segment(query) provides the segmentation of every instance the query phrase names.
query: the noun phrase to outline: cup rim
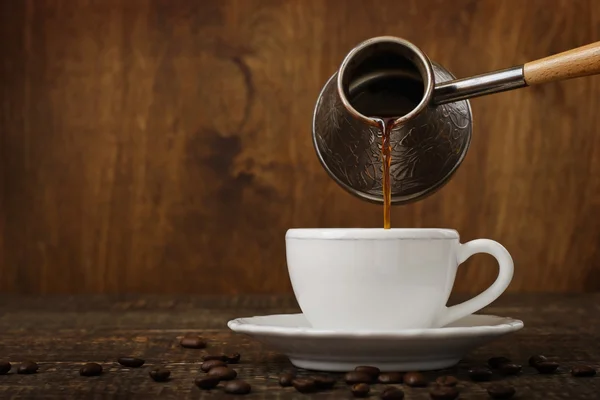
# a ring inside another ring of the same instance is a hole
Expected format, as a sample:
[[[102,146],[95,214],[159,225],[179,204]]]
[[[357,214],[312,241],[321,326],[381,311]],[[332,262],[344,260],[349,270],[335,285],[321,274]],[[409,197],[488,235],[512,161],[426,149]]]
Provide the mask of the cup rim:
[[[401,239],[405,240],[416,239],[459,239],[459,234],[455,229],[441,228],[394,228],[390,229],[378,228],[292,228],[287,230],[285,237],[286,239],[307,239],[330,240],[378,240]]]

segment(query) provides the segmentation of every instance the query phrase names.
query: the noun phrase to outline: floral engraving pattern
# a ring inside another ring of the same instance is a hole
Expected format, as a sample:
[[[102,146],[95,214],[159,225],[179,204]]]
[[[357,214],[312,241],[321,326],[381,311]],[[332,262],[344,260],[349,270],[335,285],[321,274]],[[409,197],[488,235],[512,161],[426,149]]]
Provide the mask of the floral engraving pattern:
[[[438,106],[429,106],[414,118],[403,125],[393,129],[391,133],[392,156],[391,169],[392,202],[397,203],[407,201],[420,196],[445,182],[459,165],[469,146],[472,127],[472,117],[468,101],[465,100]],[[317,154],[328,173],[344,188],[354,194],[374,202],[382,202],[382,182],[381,133],[377,128],[369,126],[354,118],[346,111],[336,90],[336,74],[328,82],[317,102],[313,124],[313,136]],[[437,64],[432,64],[436,83],[454,79],[452,75]]]

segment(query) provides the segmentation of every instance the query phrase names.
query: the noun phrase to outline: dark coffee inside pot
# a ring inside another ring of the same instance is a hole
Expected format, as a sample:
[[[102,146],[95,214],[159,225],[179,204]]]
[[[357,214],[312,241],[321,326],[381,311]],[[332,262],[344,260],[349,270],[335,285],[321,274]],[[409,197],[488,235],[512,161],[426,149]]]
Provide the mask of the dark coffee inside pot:
[[[382,177],[384,228],[388,230],[391,226],[391,181],[390,177],[391,161],[391,132],[395,120],[409,113],[417,107],[423,98],[425,89],[421,72],[411,59],[412,54],[406,53],[405,49],[392,46],[388,51],[379,50],[373,53],[374,48],[369,48],[355,57],[355,62],[348,66],[343,77],[346,98],[352,107],[359,113],[375,121],[379,128],[381,137]]]
[[[382,71],[363,77],[365,78],[351,84],[348,95],[349,102],[358,112],[373,119],[396,118],[404,116],[414,109],[418,105],[422,98],[424,89],[422,80],[402,71]]]

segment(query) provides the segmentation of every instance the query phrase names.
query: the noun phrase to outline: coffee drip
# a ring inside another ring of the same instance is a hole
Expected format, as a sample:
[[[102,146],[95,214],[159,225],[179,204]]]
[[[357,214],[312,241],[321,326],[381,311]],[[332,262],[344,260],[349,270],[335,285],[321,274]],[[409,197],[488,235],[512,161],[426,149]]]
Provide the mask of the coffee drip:
[[[362,79],[357,84],[351,85],[349,92],[349,102],[357,111],[371,119],[377,124],[381,138],[382,189],[383,195],[383,223],[384,229],[391,229],[391,207],[392,203],[391,188],[392,147],[391,136],[394,125],[394,121],[410,112],[419,104],[424,92],[423,82],[414,75],[399,74],[398,71],[384,71],[368,79]]]

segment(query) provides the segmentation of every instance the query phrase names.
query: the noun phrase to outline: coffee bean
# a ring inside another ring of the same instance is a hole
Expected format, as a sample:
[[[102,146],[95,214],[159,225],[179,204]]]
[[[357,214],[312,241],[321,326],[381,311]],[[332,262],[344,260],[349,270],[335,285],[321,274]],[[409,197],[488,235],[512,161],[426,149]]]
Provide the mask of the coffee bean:
[[[490,380],[493,374],[492,372],[489,368],[485,367],[472,367],[468,372],[469,376],[471,380],[479,382],[480,381],[486,381]]]
[[[214,354],[212,355],[206,355],[202,356],[202,359],[203,361],[218,360],[225,362],[226,362],[228,358],[226,355],[220,354]]]
[[[359,384],[355,384],[351,387],[351,391],[354,397],[360,398],[367,397],[370,391],[370,387],[368,384],[364,383],[357,383]]]
[[[576,365],[578,366],[573,366],[571,369],[571,375],[575,377],[591,377],[596,375],[596,371],[593,367],[585,365]]]
[[[535,368],[537,364],[547,361],[547,359],[545,356],[541,355],[533,355],[535,356],[531,356],[528,361],[530,366]]]
[[[381,393],[380,398],[383,400],[402,400],[404,397],[404,393],[402,390],[395,387],[388,387]]]
[[[292,384],[293,386],[298,392],[303,393],[310,393],[316,391],[317,387],[315,382],[313,379],[307,378],[297,378],[293,380]]]
[[[251,385],[246,382],[242,380],[234,380],[226,383],[224,389],[225,393],[233,394],[242,395],[250,393],[251,389]]]
[[[210,360],[202,363],[200,367],[202,371],[207,372],[211,369],[218,366],[226,366],[226,363],[220,360]]]
[[[237,377],[237,373],[236,371],[225,366],[216,366],[218,367],[211,368],[208,372],[208,376],[215,377],[221,380],[232,380],[236,378]]]
[[[204,390],[209,390],[215,388],[219,383],[220,382],[219,378],[215,377],[197,377],[194,382],[197,387]]]
[[[319,375],[311,377],[315,382],[316,386],[318,389],[322,389],[324,390],[332,388],[335,384],[336,380],[333,378],[328,376]]]
[[[391,384],[402,383],[403,381],[404,373],[400,372],[383,372],[385,373],[381,373],[378,377],[378,382],[380,383],[387,384]]]
[[[418,372],[409,372],[405,374],[404,375],[403,380],[406,385],[413,387],[422,387],[427,386],[427,380],[424,375]]]
[[[170,370],[162,368],[155,368],[149,372],[150,377],[155,381],[158,382],[163,382],[168,380],[170,376]]]
[[[11,366],[10,362],[5,361],[1,361],[3,362],[0,362],[0,375],[3,375],[8,374],[11,368]]]
[[[292,381],[294,380],[295,376],[293,373],[283,373],[285,374],[281,374],[279,378],[279,382],[280,386],[285,387],[293,386],[292,385]]]
[[[488,387],[487,391],[490,397],[494,399],[508,399],[514,396],[516,392],[513,387],[502,384],[495,384]]]
[[[430,391],[430,395],[431,399],[436,400],[454,400],[459,396],[459,391],[455,387],[445,386],[439,386],[434,388]]]
[[[441,386],[453,387],[457,385],[458,384],[458,380],[456,377],[452,376],[441,376],[436,379],[436,383]]]
[[[142,366],[142,365],[146,362],[142,359],[131,357],[122,357],[118,359],[118,363],[126,367],[133,368],[138,368]]]
[[[371,366],[359,366],[355,368],[355,371],[361,372],[365,372],[372,376],[374,380],[379,376],[380,372],[379,368]]]
[[[493,357],[489,359],[488,360],[488,366],[493,369],[497,369],[501,367],[504,364],[512,363],[512,360],[509,359],[505,357]]]
[[[516,375],[520,374],[522,370],[522,366],[518,364],[511,363],[508,363],[501,365],[499,369],[500,373],[506,376],[512,375]]]
[[[235,364],[239,363],[241,356],[239,353],[232,353],[234,354],[226,355],[225,356],[226,360],[225,361],[229,364]]]
[[[33,374],[37,372],[39,368],[38,364],[34,362],[30,361],[25,361],[27,362],[24,362],[18,367],[17,372],[19,374]]]
[[[373,379],[372,375],[369,374],[365,372],[359,371],[353,371],[346,373],[344,379],[347,384],[366,383],[372,383],[374,379]]]
[[[185,348],[198,349],[202,349],[206,347],[206,341],[200,337],[196,336],[184,336],[180,341],[180,345]]]
[[[79,372],[81,376],[91,377],[92,376],[97,376],[102,374],[103,369],[101,365],[97,363],[85,363]]]
[[[559,366],[558,362],[546,361],[544,362],[537,363],[535,367],[539,373],[544,374],[550,374],[555,372]]]

